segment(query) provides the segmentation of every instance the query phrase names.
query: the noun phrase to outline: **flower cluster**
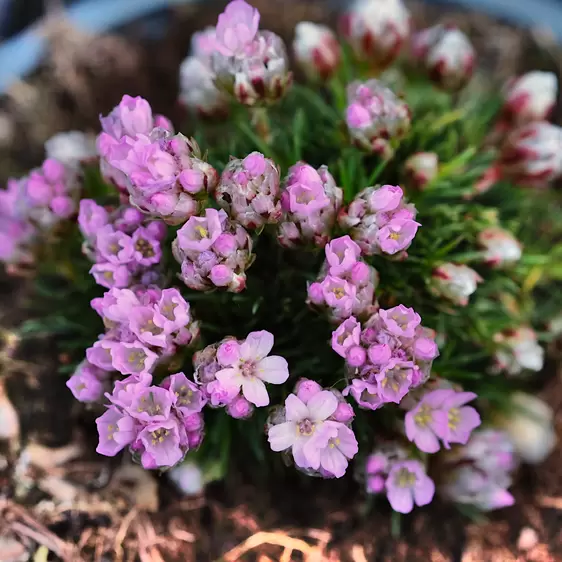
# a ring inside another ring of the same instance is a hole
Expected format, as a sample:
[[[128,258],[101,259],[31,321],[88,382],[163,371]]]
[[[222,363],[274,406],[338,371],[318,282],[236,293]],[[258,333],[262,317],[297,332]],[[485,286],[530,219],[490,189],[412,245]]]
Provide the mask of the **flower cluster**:
[[[400,513],[410,513],[415,505],[420,506],[428,505],[432,500],[435,492],[435,485],[433,481],[426,473],[425,467],[420,461],[409,458],[407,452],[398,445],[394,444],[380,447],[367,457],[365,466],[366,492],[374,495],[385,492],[392,509]]]
[[[124,137],[107,150],[107,160],[111,166],[124,174],[131,203],[145,213],[153,217],[162,219],[169,224],[176,225],[184,222],[200,210],[200,201],[217,185],[218,173],[211,165],[201,159],[201,152],[196,142],[180,134],[173,136],[162,129],[156,129],[149,135],[137,134],[135,138]]]
[[[361,252],[359,246],[347,235],[333,240],[325,246],[326,259],[317,281],[308,286],[308,304],[320,307],[327,307],[329,318],[337,323],[351,316],[367,319],[376,311],[375,289],[378,283],[378,272],[360,258]]]
[[[267,224],[274,224],[278,222],[281,216],[280,189],[280,174],[278,166],[270,159],[264,157],[260,152],[254,152],[242,159],[232,158],[224,170],[214,195],[219,205],[235,220],[248,229],[255,229],[260,228]]]
[[[412,39],[412,52],[413,58],[424,66],[430,77],[436,84],[448,91],[457,91],[464,87],[472,76],[475,65],[475,51],[468,38],[456,26],[440,24],[415,34]]]
[[[204,118],[218,118],[226,116],[229,108],[228,99],[225,94],[218,90],[214,82],[215,76],[211,68],[211,56],[215,49],[216,31],[214,27],[209,27],[204,30],[193,35],[191,43],[191,54],[185,58],[180,67],[180,88],[179,103],[188,110]]]
[[[447,298],[455,304],[461,306],[467,306],[469,297],[476,291],[477,284],[483,281],[476,271],[465,265],[459,265],[451,263],[445,263],[435,268],[432,274],[431,285],[432,290],[438,295]]]
[[[113,288],[107,291],[103,297],[93,299],[92,307],[103,319],[107,331],[85,352],[89,363],[105,371],[117,371],[123,375],[143,375],[151,373],[161,360],[172,357],[180,347],[192,344],[199,334],[198,323],[193,320],[189,305],[176,288],[160,289],[153,286],[141,287],[136,290]]]
[[[155,267],[160,263],[162,256],[161,244],[166,236],[166,226],[160,221],[146,222],[145,215],[135,208],[128,206],[123,206],[111,212],[90,199],[83,199],[80,203],[80,209],[78,217],[78,225],[85,239],[82,250],[95,262],[90,271],[97,283],[107,288],[125,288],[139,283],[145,285],[151,284],[159,277]]]
[[[376,410],[388,402],[399,403],[410,390],[422,384],[428,379],[432,362],[439,354],[433,332],[421,326],[421,318],[413,309],[400,305],[387,310],[381,309],[362,325],[352,316],[343,322],[332,334],[332,349],[346,360],[348,370],[349,384],[342,393],[346,395],[352,395],[361,408]]]
[[[398,186],[385,185],[374,187],[367,187],[358,194],[347,208],[343,209],[338,218],[340,226],[350,232],[351,237],[359,246],[364,254],[369,255],[382,253],[399,257],[405,257],[405,251],[409,246],[414,238],[420,224],[414,220],[416,215],[416,210],[413,205],[405,203],[402,189]]]
[[[157,128],[173,133],[173,128],[169,120],[161,115],[153,116],[152,109],[149,103],[139,96],[135,97],[124,95],[120,103],[106,117],[100,117],[100,121],[103,131],[98,137],[97,146],[100,157],[100,166],[102,174],[105,180],[117,186],[123,193],[127,194],[128,182],[126,177],[122,172],[111,165],[108,160],[110,149],[124,138],[134,139],[138,134],[149,135]]]
[[[292,74],[288,69],[288,59],[284,43],[280,37],[269,31],[258,31],[260,16],[259,12],[243,0],[233,0],[219,17],[216,29],[215,48],[212,54],[211,67],[215,77],[215,83],[219,90],[233,96],[241,103],[248,106],[275,101],[282,97],[292,82]]]
[[[86,403],[97,402],[103,397],[104,393],[107,388],[110,376],[110,371],[99,368],[91,364],[86,360],[84,360],[69,379],[66,384],[74,396],[78,401]]]
[[[246,418],[252,414],[254,406],[260,407],[269,405],[269,398],[265,384],[283,384],[289,377],[288,365],[285,359],[279,356],[269,356],[274,342],[274,336],[268,331],[251,332],[242,342],[232,337],[228,337],[197,352],[193,358],[195,377],[211,407],[226,406],[229,414],[235,418]]]
[[[181,278],[187,286],[192,289],[204,291],[218,287],[227,289],[232,292],[240,292],[245,288],[246,278],[245,270],[251,265],[254,258],[252,254],[252,241],[246,230],[236,222],[230,220],[225,211],[207,208],[203,216],[191,217],[178,231],[172,246],[174,257],[181,265]]]
[[[317,170],[303,162],[299,162],[290,168],[284,183],[281,201],[283,215],[278,230],[278,242],[285,247],[291,248],[301,245],[311,244],[323,248],[330,239],[337,215],[343,200],[343,191],[337,185],[333,177],[326,166],[322,166]]]
[[[504,371],[509,375],[519,375],[523,370],[539,371],[542,369],[544,361],[544,351],[537,341],[537,336],[535,332],[532,328],[525,326],[521,326],[516,329],[509,330],[499,333],[494,336],[494,341],[497,345],[497,349],[494,356],[494,372]]]
[[[447,460],[446,472],[447,480],[442,487],[443,494],[452,501],[459,503],[472,505],[482,510],[486,511],[508,506],[514,504],[514,498],[507,490],[511,484],[511,473],[516,465],[513,445],[507,434],[501,431],[490,429],[485,429],[474,433],[467,445],[450,453]]]
[[[365,150],[376,153],[388,160],[393,155],[395,146],[410,131],[411,117],[409,107],[381,82],[375,79],[371,79],[364,83],[356,81],[349,84],[347,89],[348,105],[346,111],[346,123],[353,142]]]
[[[436,453],[440,448],[439,439],[447,449],[451,443],[466,444],[473,430],[481,424],[480,416],[474,408],[464,405],[468,402],[476,398],[476,394],[469,392],[459,392],[449,389],[438,389],[424,394],[418,404],[405,415],[405,429],[407,438],[415,444],[419,450],[428,453]]]
[[[410,15],[401,0],[356,0],[341,19],[341,30],[344,37],[348,41],[357,57],[368,62],[378,70],[382,70],[393,62],[408,39],[410,34]]]
[[[96,420],[99,436],[98,454],[113,456],[127,446],[145,469],[170,468],[180,462],[188,451],[196,449],[202,441],[204,424],[201,412],[206,400],[196,385],[180,372],[167,377],[159,386],[151,385],[152,377],[147,374],[135,374],[115,383],[112,394],[107,396],[111,404],[103,415]]]
[[[349,460],[357,454],[358,450],[357,440],[351,428],[351,423],[354,416],[353,410],[340,393],[334,390],[324,390],[316,381],[302,378],[297,384],[293,393],[286,398],[284,405],[273,411],[269,419],[267,428],[268,440],[272,450],[278,452],[284,451],[291,456],[296,466],[309,474],[316,474],[326,478],[341,477],[345,474]]]

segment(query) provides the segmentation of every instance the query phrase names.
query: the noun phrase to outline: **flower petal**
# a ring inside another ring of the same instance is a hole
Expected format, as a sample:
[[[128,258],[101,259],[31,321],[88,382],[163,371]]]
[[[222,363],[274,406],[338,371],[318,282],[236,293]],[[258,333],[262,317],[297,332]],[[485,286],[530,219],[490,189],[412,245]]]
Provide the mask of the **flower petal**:
[[[426,475],[418,475],[418,480],[415,486],[413,491],[415,502],[418,506],[423,506],[428,504],[432,501],[435,491],[435,485],[431,478]]]
[[[289,374],[287,361],[283,357],[277,356],[270,356],[260,360],[256,366],[257,370],[257,376],[265,382],[276,384],[282,384],[288,379]]]
[[[244,380],[244,378],[238,369],[234,368],[227,368],[218,371],[215,375],[216,379],[226,388],[234,388],[232,387],[240,388]]]
[[[321,451],[320,460],[320,464],[322,468],[326,470],[337,478],[342,477],[345,473],[348,465],[348,461],[344,454],[336,447],[328,447]]]
[[[256,377],[251,378],[244,378],[242,385],[242,393],[247,400],[258,407],[267,406],[270,401],[264,382]]]
[[[270,428],[268,432],[268,440],[273,451],[278,452],[285,450],[291,447],[295,441],[296,437],[296,428],[294,423],[290,422],[284,422]]]
[[[457,392],[446,400],[446,407],[447,409],[461,406],[474,399],[478,396],[472,392]]]
[[[413,500],[411,488],[404,488],[389,486],[387,482],[387,497],[393,510],[402,513],[408,513],[412,511],[414,503]]]
[[[349,459],[353,458],[357,454],[358,450],[358,443],[355,435],[353,431],[349,428],[343,424],[340,424],[341,427],[338,430],[338,435],[339,443],[336,447]]]
[[[309,410],[307,406],[294,394],[290,394],[286,399],[285,404],[285,414],[287,421],[299,421],[305,419],[309,414]]]
[[[334,413],[338,405],[338,401],[334,394],[328,391],[321,391],[312,397],[307,404],[311,419],[315,421],[322,421],[324,420]]]
[[[240,347],[240,352],[241,358],[247,360],[249,359],[258,361],[266,357],[273,347],[274,339],[273,334],[267,331],[261,330],[263,331],[250,332]]]
[[[436,436],[429,428],[418,430],[413,441],[420,451],[427,453],[435,453],[440,449],[440,445],[438,440]]]

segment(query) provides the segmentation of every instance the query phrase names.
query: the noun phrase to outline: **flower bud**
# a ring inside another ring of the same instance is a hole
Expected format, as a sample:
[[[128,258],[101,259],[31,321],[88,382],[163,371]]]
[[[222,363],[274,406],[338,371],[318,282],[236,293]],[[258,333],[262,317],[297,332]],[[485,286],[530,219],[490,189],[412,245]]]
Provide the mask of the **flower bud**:
[[[509,81],[504,89],[504,103],[500,119],[501,124],[510,128],[517,127],[531,122],[547,120],[556,102],[558,91],[558,83],[556,75],[550,72],[532,71]]]
[[[406,103],[399,99],[391,90],[374,78],[364,83],[356,81],[351,83],[347,89],[348,105],[346,111],[346,122],[351,137],[355,144],[367,151],[377,153],[383,158],[391,158],[396,145],[409,132],[411,121],[410,111]]]
[[[517,392],[511,396],[511,411],[498,419],[498,423],[509,435],[515,447],[516,451],[523,461],[532,464],[537,464],[545,460],[554,448],[557,440],[553,424],[553,411],[546,403],[534,396],[521,392]]]
[[[478,244],[484,248],[484,258],[487,264],[493,267],[499,267],[512,264],[518,261],[522,255],[522,245],[510,232],[498,227],[489,227],[482,231],[478,235]]]
[[[353,346],[348,349],[346,355],[346,362],[351,366],[357,368],[362,366],[365,362],[367,357],[367,353],[363,347],[356,345],[358,346]]]
[[[254,410],[254,406],[247,399],[240,395],[238,395],[226,406],[227,412],[230,416],[236,419],[245,419],[249,418],[252,414]]]
[[[494,356],[495,365],[494,372],[499,372],[504,371],[509,375],[519,375],[523,370],[539,371],[543,368],[544,360],[544,350],[538,343],[536,334],[534,330],[526,326],[519,326],[518,328],[504,331],[494,336],[494,341],[498,346]]]
[[[341,30],[343,35],[349,43],[357,57],[370,63],[378,70],[382,70],[390,65],[396,58],[410,34],[410,15],[401,0],[356,0],[348,11],[341,19]]]
[[[498,165],[501,176],[519,186],[541,188],[545,187],[552,181],[562,175],[562,128],[546,122],[537,122],[525,125],[511,132],[508,136],[501,150]]]
[[[415,34],[412,40],[412,53],[415,60],[423,64],[431,79],[444,90],[457,91],[464,87],[472,76],[475,64],[475,51],[466,35],[454,26],[440,24]]]
[[[232,159],[225,168],[215,194],[218,203],[235,220],[248,229],[260,228],[266,224],[277,223],[281,216],[281,205],[279,200],[280,190],[280,185],[279,169],[271,159],[265,158],[260,152],[254,152],[243,159]]]
[[[421,190],[438,175],[438,157],[436,153],[430,152],[418,152],[408,158],[405,163],[405,172],[407,185],[419,190]]]
[[[321,386],[315,381],[306,378],[302,378],[296,384],[294,392],[300,400],[306,404],[311,397],[315,395],[319,392],[323,390]]]
[[[298,23],[295,29],[295,38],[293,44],[293,49],[297,63],[299,64],[305,73],[311,79],[315,79],[328,80],[334,73],[339,65],[341,57],[341,49],[334,33],[328,27],[307,21],[303,21]]]
[[[477,284],[483,280],[474,270],[465,265],[458,265],[451,263],[445,263],[436,268],[433,272],[431,283],[432,288],[436,294],[441,295],[450,300],[457,305],[464,306],[468,305],[468,297],[476,291]]]

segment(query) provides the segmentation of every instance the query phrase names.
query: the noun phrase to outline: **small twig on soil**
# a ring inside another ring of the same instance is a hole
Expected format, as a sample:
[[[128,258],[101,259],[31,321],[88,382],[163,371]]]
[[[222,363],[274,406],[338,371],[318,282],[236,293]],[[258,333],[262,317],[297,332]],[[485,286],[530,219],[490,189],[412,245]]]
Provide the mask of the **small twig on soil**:
[[[193,543],[196,541],[196,537],[194,534],[187,531],[181,528],[180,527],[178,518],[174,518],[170,520],[169,529],[171,536],[179,540],[184,542]]]
[[[537,503],[542,507],[555,509],[562,510],[562,497],[539,496],[537,499]]]
[[[123,558],[123,551],[122,544],[127,534],[129,528],[132,522],[137,514],[137,510],[133,507],[127,514],[124,518],[114,539],[115,557],[116,562],[121,562]]]
[[[236,562],[240,561],[242,555],[255,548],[264,544],[276,545],[283,547],[287,550],[296,550],[302,552],[307,559],[312,556],[319,553],[318,548],[313,547],[304,541],[300,539],[293,538],[280,531],[274,532],[266,532],[262,531],[256,533],[234,548],[229,551],[220,558],[217,562]]]

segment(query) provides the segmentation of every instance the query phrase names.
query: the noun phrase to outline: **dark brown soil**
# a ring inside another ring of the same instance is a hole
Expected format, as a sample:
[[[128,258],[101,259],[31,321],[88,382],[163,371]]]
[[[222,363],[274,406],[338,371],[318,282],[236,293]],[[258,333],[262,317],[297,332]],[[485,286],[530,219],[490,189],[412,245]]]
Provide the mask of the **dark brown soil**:
[[[19,413],[22,448],[34,443],[50,449],[28,449],[29,462],[26,468],[15,450],[0,451],[0,562],[7,549],[5,536],[13,538],[37,560],[94,561],[254,561],[265,562],[315,561],[510,562],[520,561],[553,562],[562,560],[562,449],[558,448],[541,467],[521,469],[515,491],[517,506],[494,513],[484,522],[470,522],[454,508],[438,501],[402,521],[400,538],[392,538],[390,510],[381,502],[366,515],[362,512],[363,498],[357,483],[298,478],[290,482],[259,482],[234,470],[223,483],[210,486],[204,498],[180,499],[165,477],[138,473],[120,460],[108,461],[95,455],[92,440],[92,415],[73,402],[55,365],[65,357],[57,357],[51,341],[37,339],[24,343],[14,353],[10,330],[20,322],[29,294],[25,280],[0,276],[0,327],[4,347],[0,351],[0,381]],[[178,124],[183,117],[176,106],[177,68],[188,49],[190,32],[216,20],[215,6],[196,12],[179,8],[166,39],[153,43],[138,41],[138,29],[132,25],[119,37],[92,38],[67,29],[53,28],[52,53],[49,65],[26,84],[17,86],[1,104],[13,125],[14,135],[7,144],[0,138],[0,181],[40,163],[43,142],[57,130],[97,129],[97,117],[115,105],[123,93],[146,95],[157,111],[172,116]],[[523,32],[474,14],[446,12],[414,3],[416,19],[435,22],[435,17],[455,20],[475,38],[484,70],[500,79],[532,67],[556,70],[560,58],[544,37]],[[269,0],[253,0],[263,13],[264,26],[287,35],[297,21],[333,19],[320,2],[283,2],[283,8]],[[553,376],[541,394],[557,412],[557,432],[562,436],[562,385],[560,373]]]

